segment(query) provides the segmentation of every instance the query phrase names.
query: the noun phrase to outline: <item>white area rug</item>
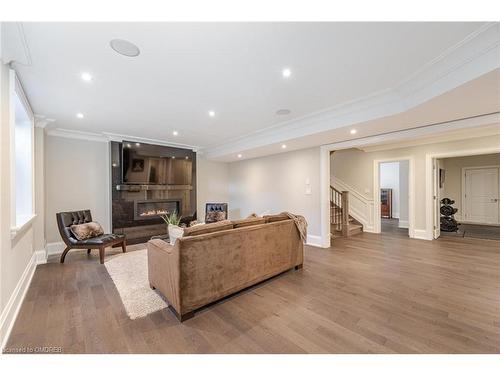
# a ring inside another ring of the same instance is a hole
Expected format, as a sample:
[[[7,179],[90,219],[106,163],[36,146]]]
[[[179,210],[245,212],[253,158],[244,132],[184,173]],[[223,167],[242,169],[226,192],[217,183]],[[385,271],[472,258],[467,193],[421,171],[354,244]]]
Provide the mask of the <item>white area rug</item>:
[[[145,249],[118,255],[108,259],[104,264],[118,291],[128,316],[132,319],[136,319],[145,316],[168,306],[168,305],[157,292],[151,289],[149,285],[147,262],[147,250]]]

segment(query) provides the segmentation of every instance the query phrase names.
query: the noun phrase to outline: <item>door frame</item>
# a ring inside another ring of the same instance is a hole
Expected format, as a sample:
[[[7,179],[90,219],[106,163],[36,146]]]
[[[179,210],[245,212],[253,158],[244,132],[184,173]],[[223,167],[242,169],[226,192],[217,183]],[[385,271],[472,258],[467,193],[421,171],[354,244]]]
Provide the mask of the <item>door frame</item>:
[[[491,169],[495,168],[498,169],[499,187],[500,190],[500,165],[494,165],[490,166],[481,166],[465,167],[461,168],[461,207],[460,222],[466,223],[479,224],[492,224],[490,223],[469,222],[468,220],[465,220],[466,204],[466,175],[467,170],[486,169]],[[499,218],[499,222],[493,224],[496,225],[500,224],[500,216]],[[500,210],[500,205],[498,209]],[[500,203],[498,202],[496,203],[500,204]]]
[[[415,198],[414,200],[415,192],[415,158],[412,156],[405,156],[403,157],[376,159],[373,162],[373,194],[374,208],[373,213],[374,233],[381,233],[381,217],[380,213],[381,209],[380,192],[380,164],[390,162],[408,161],[409,170],[408,173],[408,229],[408,235],[410,238],[414,238],[415,210]]]
[[[435,164],[435,159],[470,156],[477,155],[500,153],[500,146],[490,148],[454,151],[443,152],[439,153],[430,153],[426,154],[425,161],[426,198],[425,200],[426,208],[426,222],[425,239],[431,240],[436,238],[434,232],[434,226],[440,225],[434,214],[436,209],[436,206],[438,210],[440,202],[434,202],[433,196],[434,188],[435,188],[434,184],[438,184],[438,181],[434,181],[433,174],[433,167]]]

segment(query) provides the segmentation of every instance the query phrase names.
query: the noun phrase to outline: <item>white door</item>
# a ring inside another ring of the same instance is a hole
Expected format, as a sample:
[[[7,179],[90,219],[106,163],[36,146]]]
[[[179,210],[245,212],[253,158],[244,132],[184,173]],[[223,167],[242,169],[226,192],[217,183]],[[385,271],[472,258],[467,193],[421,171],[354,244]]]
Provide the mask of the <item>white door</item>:
[[[486,168],[482,169],[469,169],[465,171],[465,221],[472,222],[494,224],[499,224],[499,168]]]

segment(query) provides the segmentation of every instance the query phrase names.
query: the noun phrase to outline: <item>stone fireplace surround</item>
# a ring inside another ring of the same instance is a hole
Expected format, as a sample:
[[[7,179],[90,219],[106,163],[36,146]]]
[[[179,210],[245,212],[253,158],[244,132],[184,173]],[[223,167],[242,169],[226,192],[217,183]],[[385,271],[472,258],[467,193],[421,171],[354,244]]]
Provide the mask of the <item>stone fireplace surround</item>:
[[[181,180],[184,184],[122,184],[122,143],[112,141],[111,146],[112,179],[111,190],[112,232],[119,234],[126,234],[128,244],[147,242],[152,236],[161,235],[167,233],[167,227],[160,215],[165,211],[170,212],[175,209],[182,217],[191,216],[196,212],[196,153],[190,150],[163,146],[155,146],[155,150],[158,154],[158,159],[166,159],[172,173],[176,173],[177,181]],[[124,140],[123,144],[128,144]]]

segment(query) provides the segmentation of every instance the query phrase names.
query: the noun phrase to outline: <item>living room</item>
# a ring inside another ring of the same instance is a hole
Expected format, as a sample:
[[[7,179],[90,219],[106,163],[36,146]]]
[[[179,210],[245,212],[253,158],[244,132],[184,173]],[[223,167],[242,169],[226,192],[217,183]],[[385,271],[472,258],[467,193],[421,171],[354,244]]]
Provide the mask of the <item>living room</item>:
[[[0,328],[3,357],[13,353],[88,354],[234,354],[499,353],[500,347],[497,288],[500,265],[498,226],[500,130],[500,22],[476,14],[476,20],[443,22],[278,22],[212,22],[134,21],[100,22],[89,16],[82,22],[49,22],[36,16],[29,22],[23,17],[1,20],[0,108],[2,125],[0,135],[1,314]],[[466,170],[482,173],[475,184],[475,205],[465,199]],[[462,215],[465,206],[478,215],[490,215],[482,222],[467,222]],[[390,185],[385,173],[397,164],[398,185]],[[72,20],[61,12],[61,20]]]

